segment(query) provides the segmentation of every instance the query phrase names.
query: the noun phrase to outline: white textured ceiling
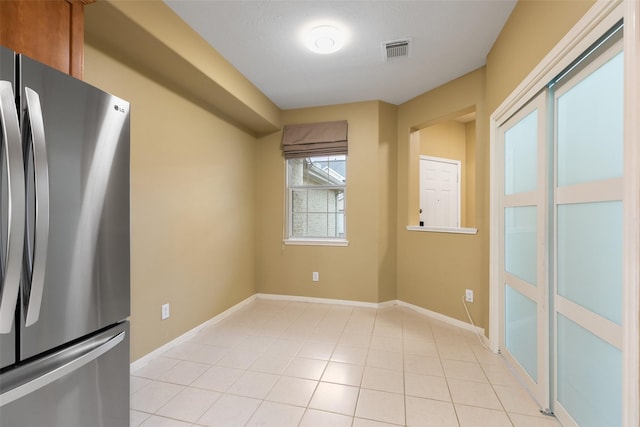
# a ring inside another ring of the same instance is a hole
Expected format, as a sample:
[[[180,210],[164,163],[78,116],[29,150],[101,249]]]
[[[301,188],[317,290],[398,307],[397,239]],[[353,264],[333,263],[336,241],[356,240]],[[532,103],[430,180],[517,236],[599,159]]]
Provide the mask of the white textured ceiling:
[[[355,1],[191,0],[164,0],[172,9],[281,109],[287,109],[371,100],[381,100],[397,105],[484,65],[486,56],[515,5],[516,0],[473,0]],[[301,39],[301,32],[311,24],[324,20],[336,23],[348,30],[349,38],[343,50],[329,55],[318,55],[307,50]],[[410,57],[384,61],[380,43],[411,37],[411,53]]]

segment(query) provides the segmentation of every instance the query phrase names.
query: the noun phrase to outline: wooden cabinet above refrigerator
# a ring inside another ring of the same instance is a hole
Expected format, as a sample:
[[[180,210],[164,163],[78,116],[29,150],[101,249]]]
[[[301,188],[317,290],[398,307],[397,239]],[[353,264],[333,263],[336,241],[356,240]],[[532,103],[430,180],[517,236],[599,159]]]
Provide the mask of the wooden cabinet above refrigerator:
[[[80,79],[83,77],[84,49],[84,5],[95,1],[93,0],[3,0],[0,3],[0,44]]]

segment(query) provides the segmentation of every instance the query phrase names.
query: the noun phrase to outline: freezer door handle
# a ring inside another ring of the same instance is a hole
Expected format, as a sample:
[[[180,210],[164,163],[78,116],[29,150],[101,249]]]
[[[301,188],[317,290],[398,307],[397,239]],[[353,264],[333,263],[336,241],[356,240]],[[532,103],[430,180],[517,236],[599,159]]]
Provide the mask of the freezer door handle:
[[[7,191],[8,207],[6,205],[8,222],[7,229],[7,236],[1,236],[7,241],[2,243],[7,248],[0,261],[2,269],[2,278],[0,286],[0,334],[6,334],[11,332],[19,289],[22,263],[21,262],[24,238],[25,192],[23,161],[20,132],[14,94],[11,83],[7,81],[0,81],[0,119],[2,130],[1,151],[6,161]]]
[[[24,156],[26,164],[33,166],[33,179],[35,202],[33,231],[29,226],[28,220],[25,236],[25,279],[23,287],[23,303],[25,307],[25,326],[33,325],[39,317],[44,285],[49,231],[49,175],[43,117],[39,94],[31,89],[25,86],[25,95],[27,109],[23,125],[24,149]],[[26,167],[27,173],[31,172],[30,167]],[[31,200],[27,199],[27,208]]]
[[[70,374],[97,359],[117,346],[125,340],[126,331],[122,331],[116,335],[76,346],[53,356],[50,360],[46,360],[41,368],[35,370],[36,374],[41,371],[46,371],[27,380],[17,380],[21,383],[15,386],[11,384],[1,384],[0,393],[0,407],[1,407],[36,391]],[[3,392],[2,389],[9,389]]]

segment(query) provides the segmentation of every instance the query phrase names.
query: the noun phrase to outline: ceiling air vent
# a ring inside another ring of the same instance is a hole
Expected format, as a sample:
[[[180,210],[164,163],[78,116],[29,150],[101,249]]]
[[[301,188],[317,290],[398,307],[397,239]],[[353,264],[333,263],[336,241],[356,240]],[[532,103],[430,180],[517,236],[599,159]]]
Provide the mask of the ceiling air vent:
[[[383,55],[385,60],[389,60],[397,58],[408,57],[410,49],[410,39],[402,39],[404,40],[399,40],[382,43]]]

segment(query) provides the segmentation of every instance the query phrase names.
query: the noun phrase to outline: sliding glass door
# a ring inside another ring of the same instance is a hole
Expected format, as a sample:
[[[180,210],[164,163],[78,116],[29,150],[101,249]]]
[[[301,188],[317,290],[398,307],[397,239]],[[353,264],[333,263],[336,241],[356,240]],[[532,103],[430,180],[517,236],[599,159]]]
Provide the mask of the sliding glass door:
[[[549,294],[547,265],[545,248],[548,240],[547,201],[547,166],[545,101],[547,95],[543,92],[503,125],[500,134],[501,143],[503,147],[504,183],[501,211],[501,222],[503,226],[501,275],[500,284],[502,288],[501,299],[503,327],[501,331],[502,352],[538,401],[544,408],[548,408],[549,392],[548,360],[543,356],[548,353],[548,314],[546,302]]]
[[[502,164],[496,177],[505,184],[499,200],[500,224],[498,281],[500,296],[500,350],[527,386],[543,411],[555,414],[564,426],[596,427],[621,426],[623,417],[623,215],[624,211],[623,188],[624,57],[622,42],[622,26],[618,25],[555,79],[541,92],[498,128],[498,158]]]
[[[565,426],[600,427],[622,425],[622,367],[623,211],[622,188],[623,166],[623,63],[622,42],[619,41],[582,70],[559,84],[554,91],[556,168],[554,193],[556,257],[554,296],[554,321],[556,341],[555,363],[556,367],[555,389],[556,401],[554,411]]]

